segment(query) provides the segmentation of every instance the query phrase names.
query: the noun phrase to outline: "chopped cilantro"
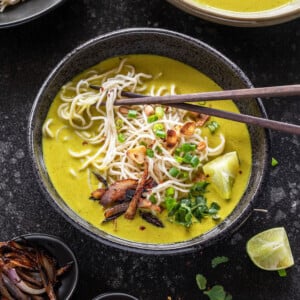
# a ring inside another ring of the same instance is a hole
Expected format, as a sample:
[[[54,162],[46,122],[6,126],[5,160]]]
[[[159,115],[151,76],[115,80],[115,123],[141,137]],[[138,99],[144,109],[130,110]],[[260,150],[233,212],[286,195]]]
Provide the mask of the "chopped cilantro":
[[[197,274],[196,277],[196,282],[199,289],[203,291],[203,295],[204,294],[208,296],[210,300],[232,300],[232,296],[224,290],[223,286],[219,285],[214,285],[211,289],[207,289],[207,279],[201,274]]]
[[[226,295],[226,291],[225,293],[223,286],[219,285],[214,285],[210,290],[206,291],[204,291],[204,294],[208,296],[210,300],[225,300]]]
[[[214,268],[218,266],[220,264],[225,263],[229,261],[229,258],[225,256],[218,256],[214,258],[213,258],[211,262],[212,268]]]
[[[197,274],[196,277],[196,281],[197,285],[200,290],[205,290],[206,288],[207,281],[205,277],[201,274]]]
[[[274,167],[278,165],[278,161],[273,157],[272,158],[271,165]]]
[[[157,202],[157,201],[156,197],[152,194],[149,198],[149,200],[152,202],[150,203],[156,204]]]
[[[212,202],[209,207],[206,199],[204,196],[205,190],[208,184],[207,182],[197,182],[191,187],[190,192],[188,196],[177,201],[171,197],[166,197],[165,202],[168,213],[169,221],[178,223],[186,227],[190,227],[193,223],[193,219],[200,221],[204,218],[208,216],[212,217],[214,219],[219,219],[218,212],[220,210],[220,206],[215,202]],[[172,168],[169,173],[174,177],[171,173]],[[178,175],[176,172],[176,176]]]

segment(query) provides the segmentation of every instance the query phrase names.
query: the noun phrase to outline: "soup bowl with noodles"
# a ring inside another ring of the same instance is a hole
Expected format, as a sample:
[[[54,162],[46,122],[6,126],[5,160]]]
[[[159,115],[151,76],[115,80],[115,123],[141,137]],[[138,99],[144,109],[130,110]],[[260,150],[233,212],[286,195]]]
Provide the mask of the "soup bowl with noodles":
[[[299,0],[245,0],[243,1],[237,0],[166,0],[181,9],[189,13],[201,18],[214,22],[227,25],[241,27],[255,27],[268,26],[286,22],[294,19],[300,17],[300,4]]]
[[[229,235],[245,221],[251,212],[262,182],[268,158],[268,138],[264,129],[158,104],[154,105],[114,105],[114,101],[124,101],[124,91],[147,95],[165,95],[250,87],[251,83],[240,69],[217,51],[196,39],[174,32],[161,29],[137,28],[117,31],[96,38],[82,45],[66,56],[48,77],[38,93],[31,112],[29,128],[30,150],[38,180],[48,199],[55,209],[82,232],[105,244],[134,252],[167,254],[189,252],[209,245]],[[249,99],[235,103],[230,100],[204,102],[199,105],[260,116],[266,116],[259,100]]]

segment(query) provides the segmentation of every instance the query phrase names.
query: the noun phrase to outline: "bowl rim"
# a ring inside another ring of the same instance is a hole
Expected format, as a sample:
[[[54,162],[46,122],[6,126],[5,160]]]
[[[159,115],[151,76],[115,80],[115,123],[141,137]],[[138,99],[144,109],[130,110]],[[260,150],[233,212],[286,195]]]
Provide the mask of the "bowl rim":
[[[74,275],[74,279],[66,296],[65,300],[71,299],[71,298],[75,291],[76,290],[79,278],[79,267],[77,259],[73,251],[60,237],[52,235],[45,233],[39,233],[35,232],[37,233],[28,233],[19,235],[11,239],[16,241],[24,239],[28,239],[29,241],[34,240],[47,250],[47,246],[43,246],[45,242],[49,241],[53,243],[60,244],[64,250],[72,259],[72,271]],[[58,255],[56,258],[58,259]],[[53,255],[55,256],[54,252]]]
[[[126,293],[120,292],[107,292],[100,294],[94,297],[92,300],[103,300],[101,299],[105,300],[107,298],[105,297],[116,296],[121,296],[125,297],[124,296],[131,300],[137,300],[139,299],[134,296]]]
[[[135,34],[155,34],[172,36],[172,38],[178,38],[204,48],[212,53],[235,71],[238,75],[249,87],[253,87],[252,83],[240,68],[221,53],[207,44],[197,39],[181,33],[165,29],[157,28],[137,27],[139,28],[130,28],[118,30],[101,35],[82,44],[77,47],[65,56],[62,59],[54,68],[48,76],[41,87],[34,101],[30,114],[28,124],[28,139],[29,151],[32,163],[32,166],[38,182],[46,198],[52,207],[78,230],[95,239],[105,245],[126,251],[140,254],[157,255],[161,254],[166,255],[189,253],[202,249],[209,246],[221,238],[214,238],[200,242],[196,242],[191,243],[192,240],[170,244],[149,244],[129,241],[107,234],[105,238],[96,233],[91,230],[91,225],[80,217],[70,208],[64,203],[64,208],[67,209],[68,213],[57,203],[47,188],[40,173],[37,156],[35,152],[33,133],[35,128],[34,123],[36,115],[36,110],[44,91],[51,80],[70,59],[77,54],[96,44],[122,35]],[[231,234],[239,228],[248,218],[251,215],[254,203],[258,197],[259,192],[259,187],[255,190],[254,196],[243,211],[239,215],[239,217],[232,221],[226,228],[226,232]],[[264,129],[264,142],[265,140],[264,156],[268,157],[269,154],[270,142],[269,130]],[[260,187],[265,179],[266,172],[268,168],[267,158],[263,164],[262,176],[259,178],[257,186]],[[265,109],[260,99],[255,99],[261,114],[267,118]],[[190,245],[182,247],[183,242],[190,242]]]
[[[287,22],[300,17],[300,0],[295,0],[292,2],[282,6],[272,9],[255,12],[239,12],[222,9],[217,8],[202,4],[198,4],[191,0],[166,0],[170,3],[174,5],[178,8],[197,17],[210,21],[225,25],[240,27],[258,27],[269,26],[282,23]]]

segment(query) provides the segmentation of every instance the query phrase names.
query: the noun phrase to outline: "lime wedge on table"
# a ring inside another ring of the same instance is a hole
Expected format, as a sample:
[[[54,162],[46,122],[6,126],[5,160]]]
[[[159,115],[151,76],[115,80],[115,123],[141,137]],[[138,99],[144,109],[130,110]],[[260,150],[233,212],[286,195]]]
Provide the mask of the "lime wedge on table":
[[[236,150],[225,154],[209,162],[203,166],[204,175],[208,175],[212,183],[221,197],[226,199],[230,199],[232,191],[232,187],[239,169],[239,161],[238,156]]]
[[[278,270],[287,268],[293,265],[294,261],[289,242],[285,229],[280,227],[267,230],[260,233],[251,238],[247,243],[246,249],[249,256],[255,265],[260,268],[266,270]]]

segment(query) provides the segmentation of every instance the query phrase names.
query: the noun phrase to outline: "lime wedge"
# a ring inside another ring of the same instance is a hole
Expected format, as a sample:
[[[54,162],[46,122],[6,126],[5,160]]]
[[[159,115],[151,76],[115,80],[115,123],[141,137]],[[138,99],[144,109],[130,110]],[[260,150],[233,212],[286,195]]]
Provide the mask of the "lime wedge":
[[[280,227],[267,230],[260,233],[251,238],[247,243],[246,249],[249,256],[255,265],[260,268],[266,270],[278,270],[285,269],[292,266],[294,263],[294,261],[289,242],[285,229]]]
[[[209,162],[203,166],[203,170],[205,175],[209,176],[211,182],[215,188],[222,198],[229,199],[231,198],[232,188],[237,174],[239,169],[239,161],[238,156],[236,151],[232,152],[229,152]]]

